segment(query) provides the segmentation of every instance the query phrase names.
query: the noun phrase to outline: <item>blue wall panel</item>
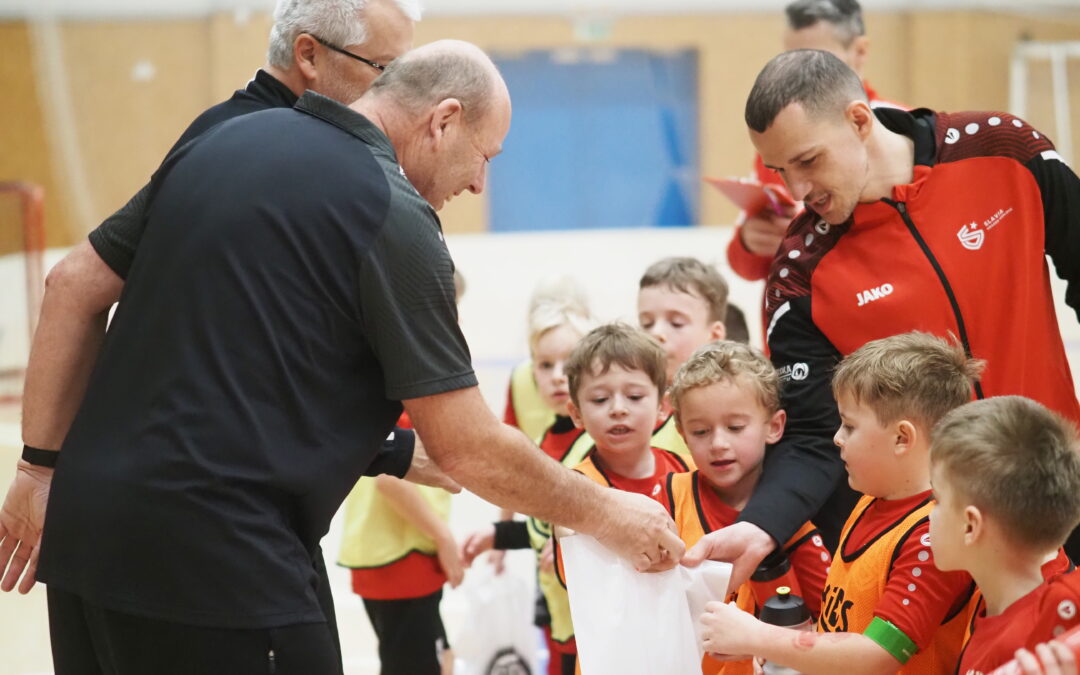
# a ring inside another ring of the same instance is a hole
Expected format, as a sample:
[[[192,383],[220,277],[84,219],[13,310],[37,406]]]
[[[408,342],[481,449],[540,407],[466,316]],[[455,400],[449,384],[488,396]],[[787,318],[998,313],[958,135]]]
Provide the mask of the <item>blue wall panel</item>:
[[[697,55],[692,51],[654,53],[640,50],[582,50],[567,52],[535,51],[513,56],[495,57],[510,90],[513,106],[513,121],[501,155],[490,166],[490,222],[493,231],[690,225],[697,221],[699,177],[697,151]]]

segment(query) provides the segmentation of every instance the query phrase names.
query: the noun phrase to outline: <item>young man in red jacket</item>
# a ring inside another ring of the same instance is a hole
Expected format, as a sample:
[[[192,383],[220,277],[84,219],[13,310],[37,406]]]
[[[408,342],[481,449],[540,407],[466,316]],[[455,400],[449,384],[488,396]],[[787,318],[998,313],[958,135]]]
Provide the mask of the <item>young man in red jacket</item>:
[[[855,496],[843,482],[843,464],[831,439],[840,424],[828,380],[837,361],[868,341],[911,330],[958,338],[968,354],[987,361],[985,376],[975,385],[976,398],[1010,394],[1028,396],[1076,423],[1080,410],[1056,319],[1046,259],[1049,253],[1060,276],[1070,283],[1064,300],[1076,310],[1080,303],[1080,181],[1041,133],[1006,112],[937,113],[927,110],[872,109],[857,74],[827,51],[801,50],[778,55],[760,73],[748,100],[745,114],[751,138],[767,166],[779,172],[795,199],[806,202],[806,211],[795,219],[772,264],[766,288],[767,340],[774,363],[785,382],[784,407],[788,412],[787,432],[768,457],[762,482],[738,524],[710,535],[686,557],[691,564],[706,557],[736,560],[735,582],[749,574],[760,559],[810,517],[834,545],[837,528],[850,511]]]
[[[832,53],[850,67],[861,77],[868,57],[870,42],[866,34],[861,8],[858,0],[795,0],[785,7],[787,25],[783,35],[783,49],[787,51],[797,49],[820,49]],[[773,213],[768,210],[758,213],[744,213],[735,234],[727,247],[727,258],[730,265],[739,276],[752,281],[766,278],[771,261],[796,211],[794,208],[783,213]],[[753,175],[760,183],[782,186],[782,178],[763,164],[758,154],[754,161]],[[877,91],[863,78],[863,85],[872,108],[883,107],[906,108],[906,106],[881,98]]]

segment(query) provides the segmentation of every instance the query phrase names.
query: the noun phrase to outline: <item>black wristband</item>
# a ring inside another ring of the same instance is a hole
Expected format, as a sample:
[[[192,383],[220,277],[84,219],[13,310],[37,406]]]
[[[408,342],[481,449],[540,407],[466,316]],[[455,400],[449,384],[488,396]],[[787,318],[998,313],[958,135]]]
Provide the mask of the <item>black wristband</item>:
[[[494,522],[495,532],[493,546],[494,550],[507,550],[526,549],[531,547],[526,521],[516,520]]]
[[[22,452],[22,459],[32,465],[51,468],[55,467],[59,456],[59,451],[44,450],[25,445]]]

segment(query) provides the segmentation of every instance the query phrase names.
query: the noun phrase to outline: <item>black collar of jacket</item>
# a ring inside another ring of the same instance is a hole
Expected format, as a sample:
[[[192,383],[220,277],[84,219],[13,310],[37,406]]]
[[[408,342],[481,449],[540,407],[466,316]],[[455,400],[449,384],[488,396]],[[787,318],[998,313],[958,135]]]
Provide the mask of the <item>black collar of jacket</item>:
[[[283,83],[265,70],[259,69],[252,80],[246,85],[245,91],[253,97],[274,107],[293,107],[299,98]]]
[[[935,131],[935,113],[925,107],[908,112],[902,109],[881,107],[874,109],[875,115],[882,124],[891,131],[905,135],[913,139],[915,148],[914,161],[916,165],[933,166],[936,162]]]
[[[396,154],[388,138],[383,131],[361,114],[344,105],[308,89],[295,104],[295,109],[311,115],[340,128],[370,145],[387,153],[397,163]]]

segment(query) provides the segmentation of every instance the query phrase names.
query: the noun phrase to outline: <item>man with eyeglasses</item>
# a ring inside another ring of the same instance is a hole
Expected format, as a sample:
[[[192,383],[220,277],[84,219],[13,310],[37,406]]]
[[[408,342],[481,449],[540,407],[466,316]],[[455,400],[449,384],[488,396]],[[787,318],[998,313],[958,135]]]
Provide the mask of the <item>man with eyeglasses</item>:
[[[69,433],[51,487],[39,574],[47,585],[56,674],[262,673],[328,675],[341,667],[313,587],[309,552],[404,407],[438,463],[481,498],[596,537],[642,570],[671,569],[685,550],[664,507],[644,496],[603,488],[545,456],[523,433],[500,423],[481,396],[455,306],[453,264],[435,211],[454,195],[484,190],[488,160],[500,153],[512,118],[509,91],[491,60],[473,44],[441,40],[397,58],[363,96],[348,107],[309,90],[292,109],[266,110],[220,124],[169,157],[154,177],[145,235],[83,402]]]
[[[48,275],[39,324],[34,338],[25,382],[22,432],[31,463],[20,461],[19,472],[45,472],[39,494],[47,494],[50,472],[83,396],[103,340],[108,312],[119,297],[144,232],[150,191],[149,184],[73,249]],[[420,0],[279,0],[274,15],[266,64],[242,90],[196,117],[169,152],[167,158],[215,125],[232,118],[265,109],[292,107],[304,90],[312,90],[347,105],[361,96],[389,63],[412,47],[413,23],[421,17]],[[28,592],[33,585],[38,543],[44,518],[43,497],[34,502],[25,494],[15,499],[10,493],[0,516],[0,572],[11,562],[0,588],[10,592],[18,582],[20,592]],[[368,475],[385,473],[457,489],[419,450],[414,457],[412,431],[393,433],[393,440],[385,443],[367,471]],[[321,550],[315,549],[312,562],[318,572],[318,597],[336,640],[334,609]],[[342,16],[354,17],[343,23]]]

